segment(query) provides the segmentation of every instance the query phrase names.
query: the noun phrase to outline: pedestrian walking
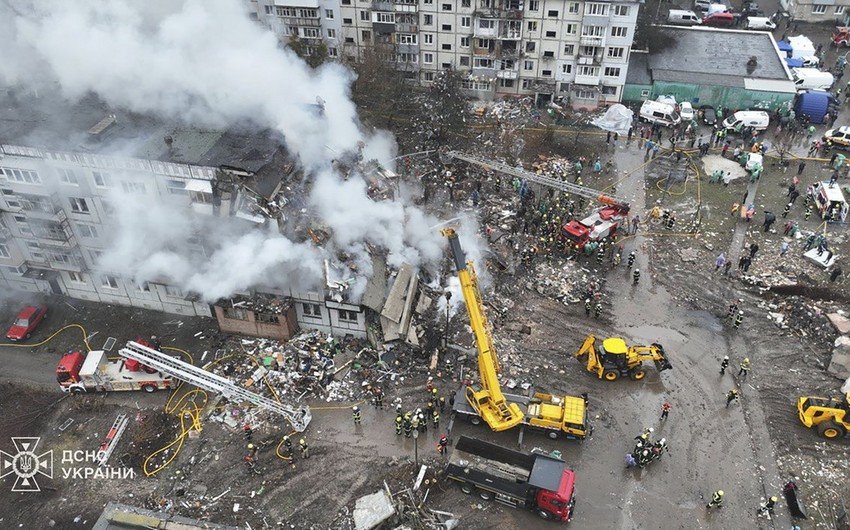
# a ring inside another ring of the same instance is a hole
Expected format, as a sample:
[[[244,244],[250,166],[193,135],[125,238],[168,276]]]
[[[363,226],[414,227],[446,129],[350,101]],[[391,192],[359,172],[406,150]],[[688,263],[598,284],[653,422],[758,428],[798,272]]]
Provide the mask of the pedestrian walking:
[[[249,424],[245,424],[243,427],[243,434],[246,440],[246,441],[251,442],[252,440],[253,434],[253,430]]]
[[[756,242],[754,242],[750,244],[749,248],[750,254],[749,254],[751,259],[754,258],[760,247],[759,246]]]
[[[783,218],[787,218],[787,217],[790,212],[792,205],[790,202],[785,205],[782,216]]]
[[[706,506],[707,509],[716,508],[721,509],[722,505],[724,494],[723,490],[717,490],[712,494],[712,498],[710,502]]]
[[[725,266],[727,259],[726,261],[725,253],[722,253],[716,258],[715,263],[715,271],[717,271],[721,268]]]
[[[584,302],[585,312],[587,317],[590,317],[592,306],[592,304],[590,298],[586,298]]]
[[[775,215],[771,212],[769,211],[765,211],[765,219],[763,224],[764,230],[764,232],[768,232],[771,226],[775,221],[776,219]]]
[[[639,215],[635,215],[632,219],[631,223],[632,225],[632,234],[636,234],[639,228],[640,222],[640,217]]]
[[[800,195],[800,192],[795,189],[789,195],[790,204],[794,204],[797,199]]]
[[[743,311],[738,311],[738,313],[735,318],[734,323],[734,329],[738,329],[743,319]]]
[[[724,356],[723,360],[721,361],[720,370],[720,375],[725,375],[725,372],[728,367],[730,361],[728,356]]]
[[[627,269],[631,269],[635,262],[636,256],[636,255],[635,251],[631,251],[628,256],[627,263]]]
[[[352,407],[352,415],[355,426],[357,426],[361,425],[361,413],[359,407],[355,405],[355,406]]]
[[[598,319],[600,316],[602,311],[602,307],[601,303],[597,303],[594,308],[594,318]]]
[[[726,397],[726,408],[728,408],[731,403],[739,399],[739,394],[737,390],[733,389],[732,389],[727,392]]]
[[[669,402],[665,401],[662,405],[661,410],[661,415],[660,420],[663,421],[667,419],[671,406]]]
[[[739,369],[738,376],[741,377],[746,378],[750,369],[751,364],[749,359],[745,358],[739,365]]]
[[[447,437],[444,433],[440,438],[438,444],[438,450],[441,456],[445,456],[447,454],[447,450],[448,442]]]
[[[804,170],[806,165],[805,161],[800,161],[800,162],[798,165],[797,175],[800,176]]]

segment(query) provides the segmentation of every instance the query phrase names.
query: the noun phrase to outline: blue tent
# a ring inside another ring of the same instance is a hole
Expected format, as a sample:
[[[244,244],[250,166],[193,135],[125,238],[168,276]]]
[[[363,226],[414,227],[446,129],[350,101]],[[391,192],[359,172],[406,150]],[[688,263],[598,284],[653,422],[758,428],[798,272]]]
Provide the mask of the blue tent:
[[[778,48],[781,52],[785,52],[787,56],[791,57],[790,56],[793,50],[791,44],[786,40],[781,40],[777,42]]]
[[[785,60],[789,68],[799,68],[804,66],[803,61],[801,58],[795,58],[787,57]]]

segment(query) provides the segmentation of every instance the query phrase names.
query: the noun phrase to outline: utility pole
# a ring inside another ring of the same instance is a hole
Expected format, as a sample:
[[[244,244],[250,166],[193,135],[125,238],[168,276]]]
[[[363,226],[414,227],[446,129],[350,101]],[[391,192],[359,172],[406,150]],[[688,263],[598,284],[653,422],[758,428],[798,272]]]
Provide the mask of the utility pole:
[[[444,334],[444,352],[447,352],[449,336],[449,325],[450,301],[452,297],[452,293],[447,290],[444,294],[446,301],[446,316]]]

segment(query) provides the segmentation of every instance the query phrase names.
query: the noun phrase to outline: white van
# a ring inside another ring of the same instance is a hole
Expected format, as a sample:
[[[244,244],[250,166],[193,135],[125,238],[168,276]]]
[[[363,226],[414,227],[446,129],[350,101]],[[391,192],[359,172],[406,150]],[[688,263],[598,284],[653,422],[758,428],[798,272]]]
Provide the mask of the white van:
[[[771,31],[776,28],[776,24],[772,22],[769,18],[765,17],[748,17],[746,23],[746,29],[757,30],[766,30]]]
[[[739,130],[744,127],[750,127],[756,130],[766,130],[769,125],[769,115],[763,111],[739,111],[726,118],[723,122],[723,127],[728,130]]]
[[[686,10],[679,10],[671,9],[668,14],[667,21],[670,24],[687,26],[698,25],[702,23],[701,19],[697,14],[692,11]]]
[[[730,11],[727,5],[720,3],[712,3],[707,6],[706,16],[716,13],[726,13]]]
[[[834,82],[834,78],[831,73],[821,71],[815,68],[793,68],[792,73],[797,91],[800,92],[811,89],[822,90],[829,90]]]
[[[656,101],[647,100],[642,104],[639,115],[642,120],[649,122],[669,126],[678,124],[681,120],[673,105]]]

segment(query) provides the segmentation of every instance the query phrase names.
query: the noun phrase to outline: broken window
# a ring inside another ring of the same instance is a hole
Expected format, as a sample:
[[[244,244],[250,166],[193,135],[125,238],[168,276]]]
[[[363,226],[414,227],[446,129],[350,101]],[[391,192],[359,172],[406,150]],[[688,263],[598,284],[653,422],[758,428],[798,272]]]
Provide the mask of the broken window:
[[[263,323],[278,324],[280,321],[278,314],[266,313],[257,313],[256,315],[257,321]]]
[[[302,303],[303,315],[307,317],[316,317],[320,318],[322,316],[321,311],[321,307],[319,304],[309,303]]]
[[[119,286],[118,279],[114,276],[109,275],[105,275],[101,277],[101,283],[102,287],[110,288],[113,289],[117,289]]]
[[[74,171],[70,169],[61,168],[57,170],[58,172],[59,178],[62,183],[73,185],[78,185],[77,177]]]
[[[93,171],[92,173],[94,181],[96,186],[101,187],[109,187],[110,177],[108,173],[99,171]]]
[[[234,307],[233,307],[223,309],[224,317],[228,319],[241,320],[248,320],[248,314],[246,309],[242,308]]]
[[[356,323],[358,316],[358,312],[340,309],[338,310],[339,320],[342,322],[349,322]]]
[[[165,291],[168,296],[175,297],[182,297],[185,295],[184,294],[180,288],[173,286],[169,285],[165,285]]]
[[[82,198],[69,197],[68,199],[71,207],[71,210],[76,213],[82,213],[86,214],[90,213],[90,211],[86,199]]]

